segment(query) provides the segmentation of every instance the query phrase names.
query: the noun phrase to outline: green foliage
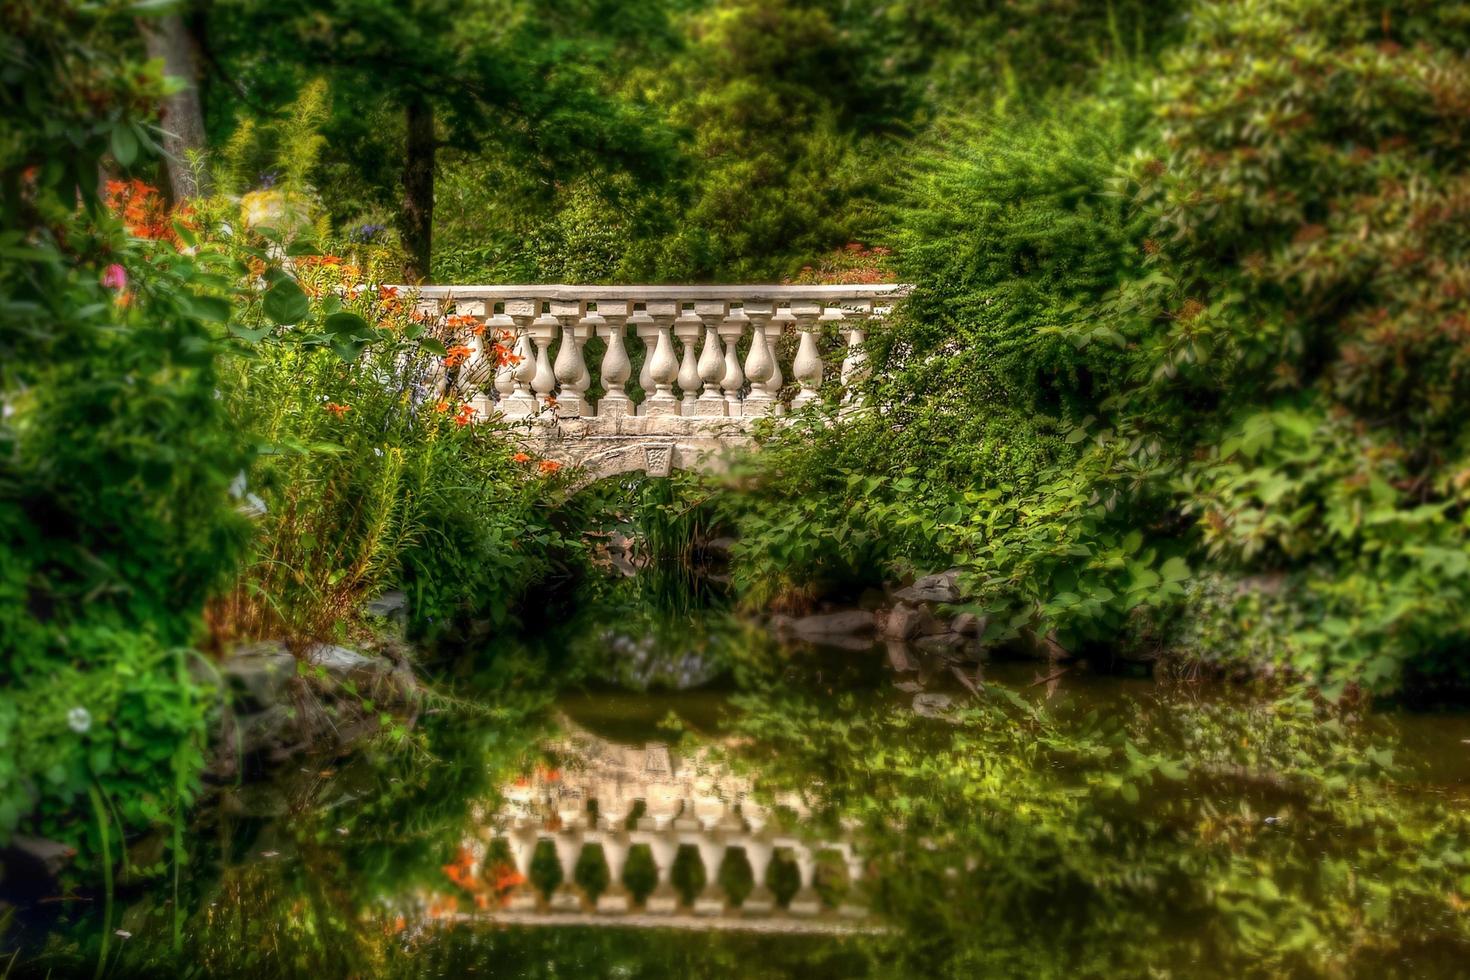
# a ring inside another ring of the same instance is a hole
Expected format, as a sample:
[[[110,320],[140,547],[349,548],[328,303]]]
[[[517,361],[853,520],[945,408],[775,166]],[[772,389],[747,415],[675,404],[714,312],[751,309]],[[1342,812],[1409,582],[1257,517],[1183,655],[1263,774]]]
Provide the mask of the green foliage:
[[[1461,329],[1466,318],[1465,131],[1454,107],[1464,102],[1463,14],[1442,5],[1262,1],[1199,4],[1151,91],[1116,71],[1071,105],[990,113],[960,128],[913,171],[898,219],[899,275],[917,287],[892,325],[871,340],[873,415],[772,437],[772,470],[749,505],[730,508],[746,565],[734,574],[750,590],[827,585],[849,539],[880,542],[863,556],[875,576],[958,563],[994,641],[1027,632],[1067,645],[1139,641],[1190,659],[1279,664],[1340,693],[1348,683],[1390,692],[1418,674],[1445,676],[1470,629],[1465,581],[1467,436]]]
[[[105,153],[126,166],[153,145],[144,114],[164,89],[156,65],[140,66],[112,43],[110,32],[127,12],[122,5],[58,5],[44,18],[12,5],[4,8],[6,111],[10,126],[3,156],[4,262],[0,267],[0,643],[0,741],[0,840],[24,828],[79,847],[81,866],[92,872],[101,843],[177,818],[196,792],[206,700],[185,671],[182,649],[198,636],[202,603],[232,572],[246,530],[227,488],[246,455],[216,396],[219,336],[229,315],[230,271],[215,255],[185,256],[168,239],[193,233],[170,227],[170,216],[155,196],[135,192],[128,203],[127,226],[146,224],[159,241],[134,237],[104,209],[96,179]]]

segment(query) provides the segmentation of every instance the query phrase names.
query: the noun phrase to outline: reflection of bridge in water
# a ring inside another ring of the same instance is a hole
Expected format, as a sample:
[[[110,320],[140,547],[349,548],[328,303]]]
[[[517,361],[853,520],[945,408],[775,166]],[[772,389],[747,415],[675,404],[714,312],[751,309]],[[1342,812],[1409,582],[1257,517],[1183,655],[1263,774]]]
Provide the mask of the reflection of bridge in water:
[[[872,926],[865,909],[851,900],[864,878],[863,864],[849,839],[816,840],[801,831],[810,814],[798,794],[781,795],[773,808],[754,800],[751,781],[735,774],[702,749],[685,755],[658,743],[637,746],[615,743],[566,723],[568,734],[551,748],[565,761],[562,770],[541,770],[504,788],[502,808],[488,819],[476,857],[486,859],[486,841],[504,840],[520,880],[501,908],[484,914],[499,922],[526,924],[586,924],[805,932],[852,931]],[[704,870],[705,887],[687,904],[675,884],[673,870],[681,848],[691,846]],[[600,845],[608,875],[608,888],[593,899],[576,881],[577,866],[592,845]],[[658,880],[640,904],[624,880],[631,853],[646,846]],[[533,858],[542,841],[550,841],[561,870],[561,881],[547,897],[531,883]],[[743,855],[754,883],[747,895],[729,894],[720,882],[722,865]],[[790,858],[800,882],[784,902],[768,880],[774,862]],[[840,875],[848,896],[829,908],[817,891],[818,862],[827,876]]]

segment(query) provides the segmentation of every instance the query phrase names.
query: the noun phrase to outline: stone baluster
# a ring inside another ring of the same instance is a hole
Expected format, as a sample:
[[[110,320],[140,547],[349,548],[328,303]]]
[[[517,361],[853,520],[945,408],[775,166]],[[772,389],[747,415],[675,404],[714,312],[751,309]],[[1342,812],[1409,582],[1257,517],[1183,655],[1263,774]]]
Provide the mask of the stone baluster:
[[[696,845],[705,873],[705,886],[695,898],[693,904],[693,909],[696,915],[720,915],[724,910],[727,901],[718,883],[720,866],[723,860],[726,849],[725,843],[714,834],[706,832],[699,836]]]
[[[677,378],[681,394],[681,414],[685,416],[695,415],[701,381],[696,354],[696,345],[703,328],[703,320],[691,310],[681,312],[673,323],[673,329],[682,346],[682,360]]]
[[[560,329],[560,324],[556,317],[547,312],[537,315],[528,328],[528,332],[535,347],[535,371],[531,386],[536,395],[539,406],[544,409],[553,402],[557,379],[552,367],[549,356],[549,348]]]
[[[780,360],[781,343],[788,326],[796,324],[797,319],[788,306],[778,309],[766,326],[766,333],[773,364],[773,373],[765,384],[773,399],[773,414],[779,415],[784,413],[785,407],[781,399],[785,379]]]
[[[594,329],[585,323],[585,316],[578,315],[574,317],[576,323],[570,330],[577,346],[577,358],[581,368],[581,376],[574,386],[582,402],[583,414],[589,416],[594,414],[593,402],[587,397],[592,383],[592,375],[586,360],[584,348],[586,344],[595,334]],[[574,304],[579,312],[584,312],[580,308],[583,304]]]
[[[601,366],[601,379],[606,391],[596,410],[599,416],[622,417],[635,414],[635,407],[623,388],[631,375],[631,362],[626,349],[625,328],[629,318],[628,301],[598,301],[597,312],[603,318],[603,324],[597,327],[598,334],[606,339],[606,347]]]
[[[537,402],[532,386],[537,370],[536,354],[530,326],[536,316],[535,310],[538,305],[532,300],[506,302],[506,313],[516,325],[517,330],[514,351],[517,362],[512,371],[513,389],[511,396],[502,403],[502,412],[509,417],[524,417],[534,414],[537,408]]]
[[[819,387],[822,381],[823,367],[816,337],[818,308],[793,307],[792,313],[797,317],[800,334],[799,347],[793,363],[793,373],[800,385],[800,390],[792,400],[792,409],[799,409],[817,400]]]
[[[725,361],[717,324],[724,319],[722,315],[718,317],[700,317],[705,326],[705,335],[697,366],[702,385],[701,393],[696,401],[694,414],[698,416],[715,416],[722,417],[728,415],[728,404],[719,387],[725,373]]]
[[[487,351],[509,348],[506,353],[511,354],[495,367],[494,388],[498,395],[497,406],[504,413],[507,401],[515,391],[515,380],[514,376],[516,365],[513,359],[516,344],[518,339],[514,320],[502,311],[493,315],[487,319],[483,336]]]
[[[844,389],[842,403],[845,408],[852,409],[860,406],[861,396],[857,389],[868,377],[868,359],[864,345],[867,338],[867,327],[870,322],[877,322],[869,316],[867,311],[859,307],[856,312],[849,314],[845,339],[847,347],[841,371],[841,381]]]
[[[725,344],[724,368],[720,386],[724,390],[728,416],[739,417],[742,413],[742,402],[745,379],[738,354],[738,343],[752,322],[742,307],[733,307],[723,318],[718,331]]]
[[[670,833],[660,832],[652,836],[648,841],[651,855],[657,871],[657,884],[645,901],[645,908],[652,913],[672,913],[678,908],[678,895],[672,884],[671,877],[672,867],[677,854],[678,846],[677,840]]]
[[[767,877],[774,855],[774,845],[768,838],[758,835],[754,835],[746,839],[744,846],[747,859],[751,867],[754,886],[740,908],[746,914],[757,915],[768,914],[776,908],[775,895],[767,885]]]
[[[643,414],[649,416],[679,415],[679,402],[673,392],[673,384],[677,376],[678,361],[675,355],[671,333],[673,316],[661,313],[654,315],[657,331],[654,347],[649,358],[651,374],[654,386],[652,393],[645,403]]]
[[[597,912],[608,914],[622,913],[628,911],[631,905],[631,898],[623,882],[623,877],[631,845],[628,835],[621,831],[606,833],[602,840],[604,856],[607,862],[609,877],[608,888],[597,898]]]
[[[779,372],[774,351],[771,347],[768,330],[774,314],[769,305],[746,304],[744,308],[753,325],[751,346],[744,363],[744,372],[751,385],[751,390],[742,407],[742,414],[746,416],[772,415],[777,404],[775,394],[770,387],[771,381]]]
[[[648,310],[645,303],[644,309],[635,311],[629,318],[629,324],[635,327],[635,332],[642,345],[644,354],[639,376],[639,384],[643,392],[643,399],[637,410],[637,414],[641,415],[645,414],[648,401],[656,389],[652,371],[653,357],[659,332],[658,323]]]
[[[820,899],[814,888],[814,878],[816,862],[816,855],[810,847],[797,845],[791,848],[797,866],[800,878],[800,887],[788,904],[788,910],[795,915],[815,915],[821,910]]]
[[[559,418],[574,418],[590,414],[585,403],[582,386],[590,378],[578,339],[574,315],[566,311],[563,304],[554,304],[552,314],[560,329],[561,343],[554,365],[555,378],[560,384],[560,390],[556,402],[556,413]]]
[[[524,828],[511,833],[508,837],[509,848],[520,882],[507,898],[507,907],[513,910],[528,910],[536,907],[537,899],[534,887],[531,883],[531,867],[538,842],[538,834],[534,828]]]
[[[581,891],[575,880],[576,867],[583,845],[583,837],[580,831],[572,830],[564,830],[553,836],[553,844],[562,873],[562,879],[550,898],[551,908],[558,911],[577,911],[582,905]]]

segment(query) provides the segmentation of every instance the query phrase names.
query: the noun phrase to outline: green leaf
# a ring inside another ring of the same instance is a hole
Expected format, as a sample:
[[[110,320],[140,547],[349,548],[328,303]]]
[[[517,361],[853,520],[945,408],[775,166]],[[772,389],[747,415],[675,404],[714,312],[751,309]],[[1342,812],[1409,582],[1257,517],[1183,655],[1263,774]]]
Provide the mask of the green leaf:
[[[319,249],[313,241],[303,239],[299,239],[290,243],[285,249],[286,255],[293,257],[308,256],[312,256],[321,254]]]
[[[442,357],[447,354],[446,349],[442,343],[432,338],[424,338],[419,341],[420,347],[427,352],[436,356]]]
[[[274,323],[282,325],[294,324],[301,321],[309,314],[310,308],[309,302],[305,294],[294,280],[287,278],[282,278],[266,292],[263,301],[263,311]]]
[[[1159,571],[1164,582],[1176,582],[1184,580],[1189,574],[1189,568],[1187,562],[1181,557],[1176,556],[1165,561]]]
[[[230,329],[232,334],[252,344],[259,342],[270,333],[273,328],[269,325],[256,328],[247,328],[234,324]]]
[[[130,124],[119,124],[112,129],[110,142],[113,156],[121,167],[129,167],[136,160],[139,147],[137,137]]]
[[[372,334],[372,329],[365,319],[356,313],[346,312],[336,312],[326,317],[324,323],[325,331],[339,338],[370,338]]]
[[[228,322],[231,312],[231,303],[219,297],[194,295],[187,298],[187,304],[191,312],[200,319],[215,322]]]

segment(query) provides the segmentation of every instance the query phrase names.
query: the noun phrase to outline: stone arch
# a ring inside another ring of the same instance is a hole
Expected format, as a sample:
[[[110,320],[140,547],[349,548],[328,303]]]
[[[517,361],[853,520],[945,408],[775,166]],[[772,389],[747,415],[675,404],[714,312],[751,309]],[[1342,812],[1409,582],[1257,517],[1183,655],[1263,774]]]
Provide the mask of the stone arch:
[[[714,471],[722,468],[718,461],[723,445],[695,445],[666,440],[640,440],[574,459],[558,460],[566,465],[579,467],[580,472],[571,487],[572,492],[577,492],[603,479],[633,472],[643,472],[652,477],[667,477],[675,470],[699,470]]]

